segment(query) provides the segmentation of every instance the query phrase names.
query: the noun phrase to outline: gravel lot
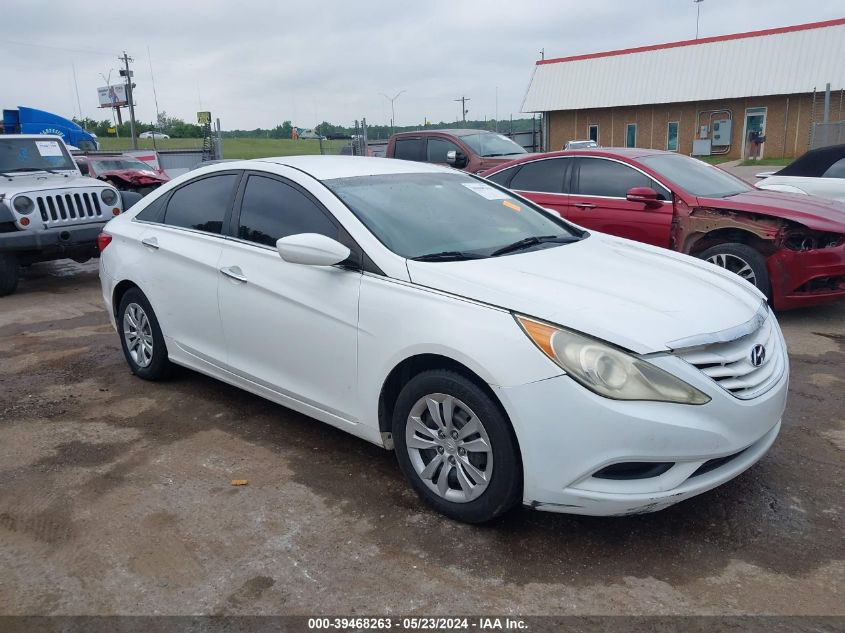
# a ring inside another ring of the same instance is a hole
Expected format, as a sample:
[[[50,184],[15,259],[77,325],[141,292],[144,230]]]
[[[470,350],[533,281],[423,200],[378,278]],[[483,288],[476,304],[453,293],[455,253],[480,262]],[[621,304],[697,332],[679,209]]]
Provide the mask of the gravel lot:
[[[149,384],[130,376],[102,306],[95,264],[60,264],[32,266],[16,294],[0,300],[0,614],[224,613],[439,614],[471,613],[558,614],[845,614],[845,540],[843,536],[843,487],[845,467],[845,305],[787,313],[780,316],[791,352],[791,397],[779,440],[764,460],[730,484],[654,515],[603,519],[517,511],[492,526],[470,527],[441,518],[421,504],[402,479],[392,454],[290,411],[184,369],[165,384]],[[248,479],[248,486],[232,487],[231,479]]]

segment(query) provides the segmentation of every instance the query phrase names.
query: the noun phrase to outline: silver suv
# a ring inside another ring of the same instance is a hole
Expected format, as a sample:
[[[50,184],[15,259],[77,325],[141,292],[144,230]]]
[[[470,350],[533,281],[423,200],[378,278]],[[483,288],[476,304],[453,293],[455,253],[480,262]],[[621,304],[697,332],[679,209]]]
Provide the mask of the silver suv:
[[[106,222],[124,210],[124,201],[118,190],[98,180],[82,176],[60,137],[44,135],[1,135],[0,140],[0,297],[14,292],[18,283],[20,268],[33,263],[67,258],[82,262],[98,255],[97,237]]]

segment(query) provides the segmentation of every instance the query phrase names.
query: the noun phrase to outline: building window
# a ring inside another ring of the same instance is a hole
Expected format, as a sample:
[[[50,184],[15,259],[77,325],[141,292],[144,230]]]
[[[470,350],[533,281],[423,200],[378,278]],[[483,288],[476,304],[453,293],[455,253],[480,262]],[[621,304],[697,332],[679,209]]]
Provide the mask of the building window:
[[[678,134],[679,122],[669,122],[667,129],[667,150],[672,151],[678,151]]]
[[[589,139],[595,141],[597,144],[599,141],[599,124],[590,124],[589,127]]]
[[[626,127],[626,147],[636,147],[636,142],[637,126],[633,123],[629,123]]]

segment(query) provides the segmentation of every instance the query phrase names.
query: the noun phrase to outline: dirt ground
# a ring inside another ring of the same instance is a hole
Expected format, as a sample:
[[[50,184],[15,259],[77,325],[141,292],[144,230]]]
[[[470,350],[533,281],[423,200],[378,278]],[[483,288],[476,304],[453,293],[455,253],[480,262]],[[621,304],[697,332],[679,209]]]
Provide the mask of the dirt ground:
[[[130,375],[102,306],[96,265],[59,264],[33,266],[15,295],[0,299],[0,614],[475,614],[845,614],[845,540],[842,533],[845,471],[845,305],[781,314],[791,356],[792,384],[782,434],[767,457],[742,476],[716,490],[656,514],[610,519],[565,516],[520,510],[487,527],[471,527],[444,519],[427,509],[404,483],[392,454],[288,410],[184,369],[163,385],[144,382]],[[232,487],[231,479],[248,479],[248,486]]]

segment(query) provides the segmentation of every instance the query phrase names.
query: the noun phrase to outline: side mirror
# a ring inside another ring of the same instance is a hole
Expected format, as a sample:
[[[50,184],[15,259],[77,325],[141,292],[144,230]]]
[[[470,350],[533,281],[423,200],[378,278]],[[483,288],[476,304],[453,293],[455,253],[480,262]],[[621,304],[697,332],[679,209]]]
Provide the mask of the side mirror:
[[[306,265],[319,266],[332,266],[342,262],[350,256],[350,249],[333,239],[323,235],[312,233],[304,233],[289,236],[278,239],[276,243],[277,249],[282,259],[288,262]]]
[[[658,198],[657,192],[653,189],[649,187],[633,187],[626,192],[626,199],[631,202],[637,202],[645,204],[647,206],[658,206],[661,202]]]
[[[462,152],[458,150],[449,150],[446,154],[446,162],[451,165],[457,168],[462,168],[466,166],[468,162],[466,155]]]

